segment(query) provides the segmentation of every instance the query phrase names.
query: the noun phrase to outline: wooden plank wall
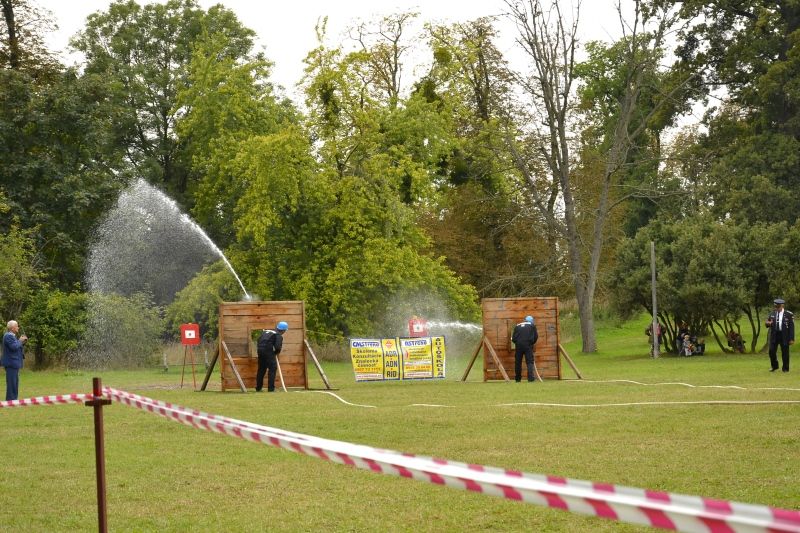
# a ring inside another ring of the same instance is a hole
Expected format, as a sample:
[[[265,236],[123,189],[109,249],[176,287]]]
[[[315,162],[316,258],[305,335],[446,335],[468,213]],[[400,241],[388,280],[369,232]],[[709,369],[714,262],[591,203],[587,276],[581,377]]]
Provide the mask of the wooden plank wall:
[[[527,298],[487,298],[482,300],[483,332],[496,351],[501,363],[511,379],[514,379],[514,346],[510,339],[516,324],[523,321],[526,315],[530,315],[534,317],[539,337],[535,349],[535,361],[537,370],[543,379],[561,379],[561,364],[558,352],[559,336],[558,313],[558,297],[529,297]],[[484,381],[504,379],[487,350],[484,347]],[[527,380],[527,369],[523,358],[522,369],[522,379]]]
[[[219,329],[221,384],[222,390],[241,390],[224,353],[222,345],[223,340],[230,351],[242,379],[247,388],[254,388],[258,364],[256,340],[252,339],[251,331],[255,330],[274,329],[277,323],[282,320],[288,323],[289,329],[283,336],[283,345],[279,361],[284,380],[286,386],[308,388],[308,378],[306,370],[305,331],[304,301],[261,301],[259,302],[222,302],[219,308]],[[276,388],[280,388],[280,380],[276,376]],[[265,391],[267,377],[264,383]]]

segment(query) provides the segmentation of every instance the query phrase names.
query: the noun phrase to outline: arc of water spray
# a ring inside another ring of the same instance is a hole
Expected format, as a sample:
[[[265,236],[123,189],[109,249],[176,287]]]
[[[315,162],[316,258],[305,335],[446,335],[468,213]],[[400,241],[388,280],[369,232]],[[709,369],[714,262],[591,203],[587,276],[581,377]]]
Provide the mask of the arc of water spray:
[[[181,212],[181,220],[188,225],[199,234],[217,255],[223,260],[227,267],[233,275],[240,286],[244,294],[244,299],[250,301],[251,297],[245,288],[240,278],[227,258],[221,250],[210,238],[195,221],[190,218],[187,214]],[[177,209],[177,205],[171,199],[164,197]]]
[[[135,193],[138,190],[150,191],[156,194],[161,201],[171,210],[179,216],[179,220],[198,234],[214,253],[220,257],[233,275],[240,286],[243,292],[245,300],[251,300],[251,297],[245,288],[240,278],[230,262],[222,251],[211,239],[200,226],[185,213],[182,212],[176,202],[161,191],[147,183],[144,179],[140,178],[130,190]]]

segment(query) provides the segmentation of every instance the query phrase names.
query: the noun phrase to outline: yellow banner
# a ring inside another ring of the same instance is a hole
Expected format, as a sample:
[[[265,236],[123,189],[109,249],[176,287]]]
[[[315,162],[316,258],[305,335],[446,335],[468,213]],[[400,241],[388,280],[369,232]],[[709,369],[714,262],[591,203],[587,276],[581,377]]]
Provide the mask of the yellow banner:
[[[433,377],[433,362],[430,337],[419,337],[415,338],[400,338],[400,347],[403,359],[402,365],[403,371],[403,379],[429,379]]]
[[[432,342],[433,364],[433,378],[445,378],[445,340],[443,336],[431,337]]]
[[[350,339],[350,345],[351,359],[357,381],[384,380],[384,366],[383,349],[380,340],[372,339]]]
[[[444,379],[446,364],[445,351],[445,337],[433,337],[366,339],[350,339],[350,353],[356,381],[402,380],[417,379]]]
[[[397,341],[396,339],[382,339],[381,343],[383,348],[384,362],[384,367],[383,371],[384,379],[389,380],[401,380],[400,357]]]

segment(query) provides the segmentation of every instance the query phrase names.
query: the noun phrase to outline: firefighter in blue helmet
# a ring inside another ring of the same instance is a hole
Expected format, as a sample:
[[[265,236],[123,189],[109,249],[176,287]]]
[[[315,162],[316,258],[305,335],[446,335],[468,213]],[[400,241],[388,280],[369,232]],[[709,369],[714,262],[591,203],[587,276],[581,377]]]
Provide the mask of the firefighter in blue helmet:
[[[536,376],[534,358],[534,346],[538,339],[538,334],[533,317],[529,315],[525,317],[525,320],[516,325],[513,332],[511,341],[515,344],[515,382],[521,382],[521,362],[524,355],[527,368],[527,378],[529,382],[534,382]]]
[[[282,348],[283,339],[282,335],[288,330],[288,323],[281,321],[277,323],[275,330],[264,330],[259,338],[257,345],[258,361],[258,369],[256,379],[256,391],[260,392],[263,387],[264,374],[268,372],[268,392],[274,392],[275,388],[275,377],[277,370],[277,357],[280,353]]]

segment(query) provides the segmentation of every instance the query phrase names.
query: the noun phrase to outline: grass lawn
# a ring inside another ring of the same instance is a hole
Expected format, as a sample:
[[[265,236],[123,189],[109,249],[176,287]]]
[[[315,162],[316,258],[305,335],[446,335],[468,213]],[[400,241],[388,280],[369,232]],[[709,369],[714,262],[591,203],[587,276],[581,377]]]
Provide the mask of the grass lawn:
[[[282,429],[405,452],[545,474],[794,509],[800,509],[800,404],[703,403],[722,400],[744,402],[800,400],[800,354],[795,353],[792,373],[769,373],[767,355],[719,354],[709,342],[706,357],[649,359],[644,319],[620,325],[604,324],[598,330],[599,353],[583,356],[575,339],[565,345],[585,379],[579,382],[565,363],[564,380],[533,384],[482,383],[479,362],[466,383],[458,381],[471,350],[449,354],[447,381],[355,384],[350,363],[322,363],[342,399],[371,408],[348,405],[328,394],[310,391],[269,394],[179,390],[180,369],[102,372],[103,384],[174,403]],[[110,530],[119,531],[638,531],[642,528],[340,466],[313,458],[191,428],[115,403],[104,410]],[[0,502],[2,531],[93,531],[97,530],[92,414],[88,407],[70,405],[0,409]],[[93,373],[22,371],[21,397],[90,391]],[[534,402],[593,406],[501,405]],[[311,366],[312,387],[323,385]],[[218,388],[218,372],[211,381]]]

